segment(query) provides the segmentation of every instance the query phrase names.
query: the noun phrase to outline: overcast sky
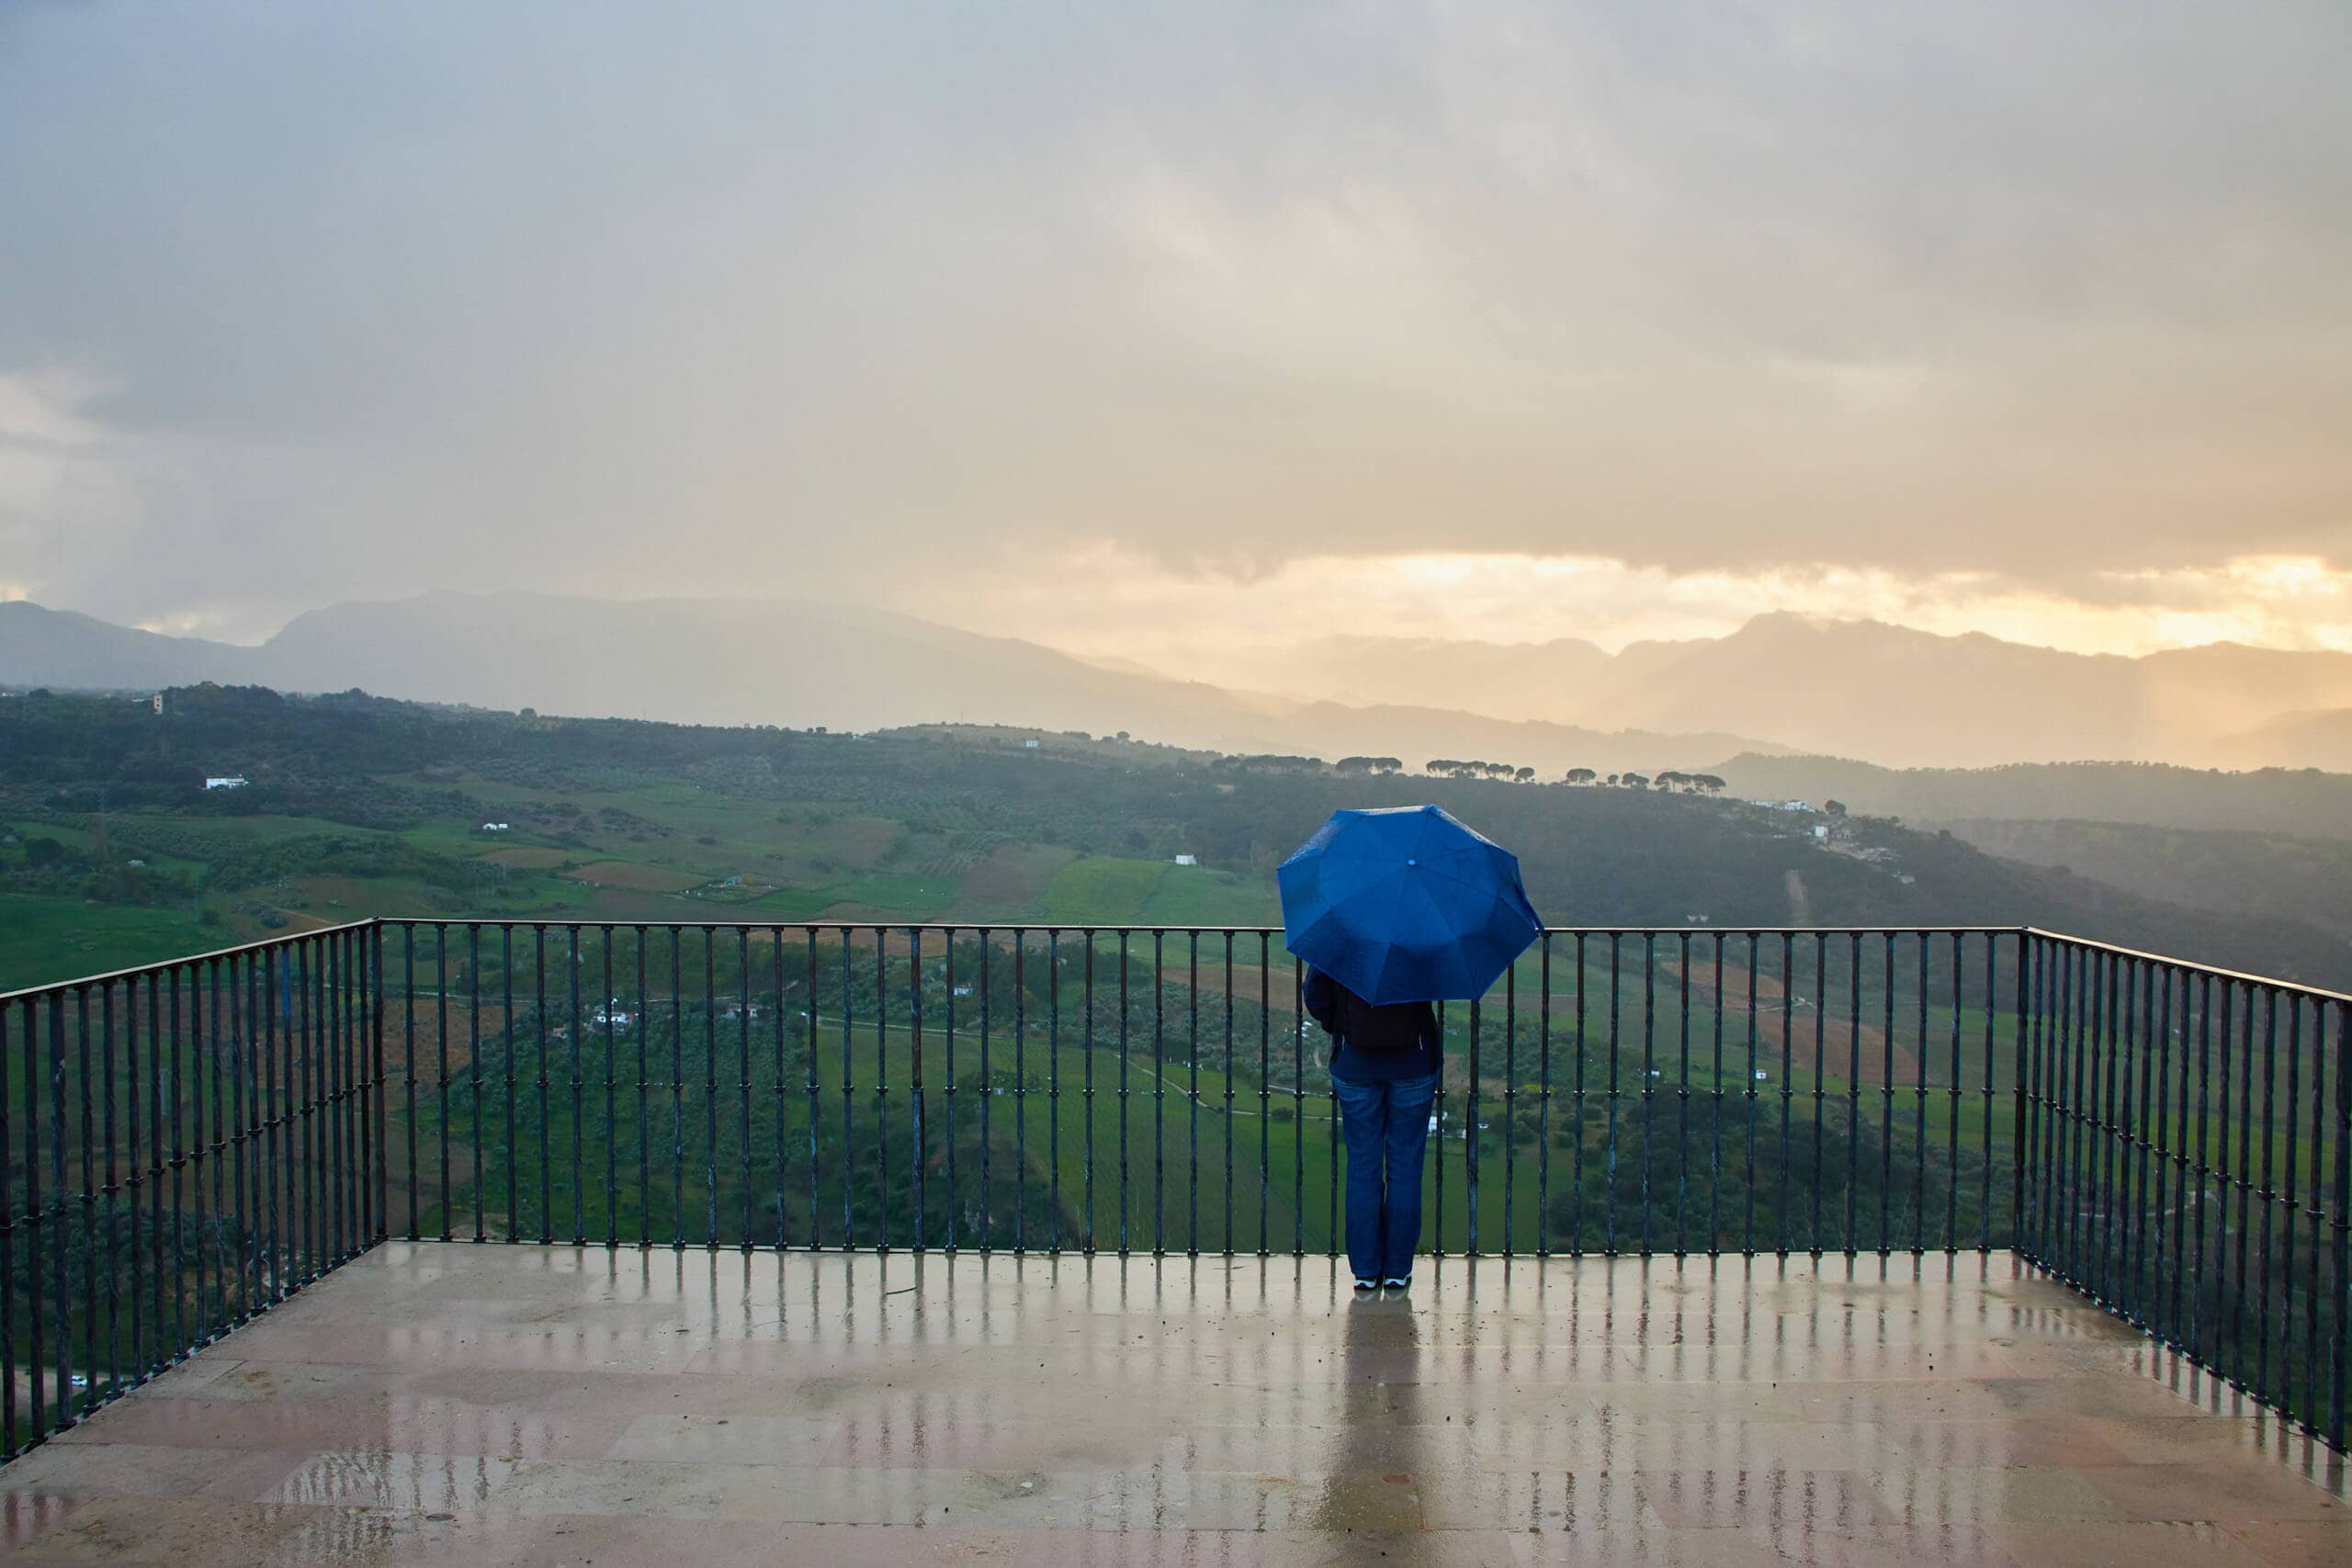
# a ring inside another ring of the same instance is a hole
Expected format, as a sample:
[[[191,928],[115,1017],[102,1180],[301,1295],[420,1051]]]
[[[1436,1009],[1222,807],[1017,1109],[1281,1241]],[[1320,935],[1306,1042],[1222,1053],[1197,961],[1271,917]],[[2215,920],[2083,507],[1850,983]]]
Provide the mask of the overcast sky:
[[[1334,629],[1601,640],[1722,631],[1762,609],[1795,608],[2123,651],[2221,637],[2352,648],[2352,5],[2259,3],[1455,6],[949,6],[116,5],[16,0],[0,16],[0,592],[159,627],[254,640],[311,604],[447,587],[857,598],[1075,647],[1180,660],[1191,646]]]

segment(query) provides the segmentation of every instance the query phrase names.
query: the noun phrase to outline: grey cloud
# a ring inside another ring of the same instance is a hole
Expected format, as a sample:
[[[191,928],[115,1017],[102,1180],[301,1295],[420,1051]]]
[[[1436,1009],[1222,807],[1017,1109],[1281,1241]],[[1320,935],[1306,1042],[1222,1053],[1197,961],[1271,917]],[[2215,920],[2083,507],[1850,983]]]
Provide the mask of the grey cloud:
[[[591,591],[864,592],[887,575],[988,566],[1109,537],[1182,569],[1317,552],[1425,547],[1600,553],[1684,570],[1812,562],[2055,575],[2289,550],[2351,559],[2352,164],[2352,14],[2333,4],[2219,9],[2179,4],[1435,7],[17,7],[0,26],[0,374],[69,365],[112,387],[81,411],[107,427],[137,503],[78,525],[0,513],[37,592],[107,614],[246,604],[257,617],[355,591],[515,585]]]

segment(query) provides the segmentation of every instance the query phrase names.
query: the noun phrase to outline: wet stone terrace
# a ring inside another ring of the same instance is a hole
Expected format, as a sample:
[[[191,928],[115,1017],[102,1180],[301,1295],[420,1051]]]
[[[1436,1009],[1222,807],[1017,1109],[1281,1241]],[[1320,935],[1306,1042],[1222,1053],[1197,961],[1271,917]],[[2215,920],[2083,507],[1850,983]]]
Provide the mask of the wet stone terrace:
[[[2109,1316],[2009,1257],[1425,1261],[1413,1292],[1357,1300],[1332,1260],[781,1255],[390,1243],[1,1472],[8,1546],[24,1562],[148,1563],[2352,1563],[2352,1518],[2339,1466]]]

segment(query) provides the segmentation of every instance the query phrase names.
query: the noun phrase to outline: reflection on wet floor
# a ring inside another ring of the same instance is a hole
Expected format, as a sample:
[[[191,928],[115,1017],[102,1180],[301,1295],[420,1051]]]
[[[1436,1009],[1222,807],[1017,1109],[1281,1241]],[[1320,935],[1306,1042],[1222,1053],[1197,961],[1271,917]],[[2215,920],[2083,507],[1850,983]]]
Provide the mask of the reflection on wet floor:
[[[824,1562],[1216,1563],[1862,1562],[2289,1564],[2352,1562],[2341,1464],[2011,1257],[1426,1262],[1412,1293],[1359,1297],[1331,1259],[673,1253],[454,1244],[385,1245],[0,1472],[0,1539],[25,1562],[445,1563]]]

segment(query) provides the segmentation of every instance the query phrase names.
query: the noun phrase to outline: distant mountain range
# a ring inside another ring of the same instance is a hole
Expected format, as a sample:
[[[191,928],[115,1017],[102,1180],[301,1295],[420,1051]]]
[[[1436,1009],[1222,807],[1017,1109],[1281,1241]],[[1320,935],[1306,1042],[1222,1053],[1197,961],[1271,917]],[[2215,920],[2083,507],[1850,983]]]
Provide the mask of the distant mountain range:
[[[2315,766],[2352,771],[2352,654],[2271,650],[2224,643],[2135,658],[2080,655],[1973,634],[1950,637],[1869,621],[1830,621],[1771,613],[1721,638],[1633,643],[1615,655],[1574,638],[1528,645],[1343,637],[1310,639],[1281,654],[1282,678],[1299,693],[1346,702],[1385,700],[1606,729],[1631,727],[1670,732],[1724,731],[1765,736],[1799,752],[1859,757],[1895,767],[1960,767],[2070,760],[2162,761],[2203,767]]]
[[[347,602],[300,615],[257,648],[152,634],[24,602],[0,603],[0,682],[62,688],[143,690],[208,681],[312,693],[359,688],[383,696],[569,715],[862,730],[955,719],[1102,733],[1126,730],[1143,739],[1235,752],[1476,758],[1537,768],[1549,777],[1576,765],[1604,771],[1694,769],[1743,750],[1781,749],[1738,731],[1687,734],[1615,733],[1402,704],[1363,706],[1261,695],[1091,664],[1017,638],[985,637],[884,612],[808,603],[691,600],[598,601],[513,592],[481,594],[438,592],[394,602]]]
[[[2077,655],[1978,636],[1943,637],[1881,624],[1762,615],[1724,638],[1634,643],[1614,655],[1575,638],[1527,645],[1362,637],[1310,637],[1272,661],[1231,666],[1254,684],[1283,681],[1283,694],[1160,676],[1130,660],[1085,660],[1014,637],[983,636],[878,610],[794,602],[684,600],[601,601],[513,592],[341,604],[302,615],[257,648],[155,635],[24,602],[0,604],[0,681],[68,687],[150,687],[206,679],[311,692],[359,687],[382,695],[586,716],[869,729],[945,718],[1106,732],[1231,751],[1474,758],[1557,771],[1708,770],[1740,752],[1858,757],[1894,767],[1961,767],[2076,760],[2155,761],[2197,767],[2314,766],[2352,772],[2352,654],[2270,650],[2222,644],[2134,658]]]

